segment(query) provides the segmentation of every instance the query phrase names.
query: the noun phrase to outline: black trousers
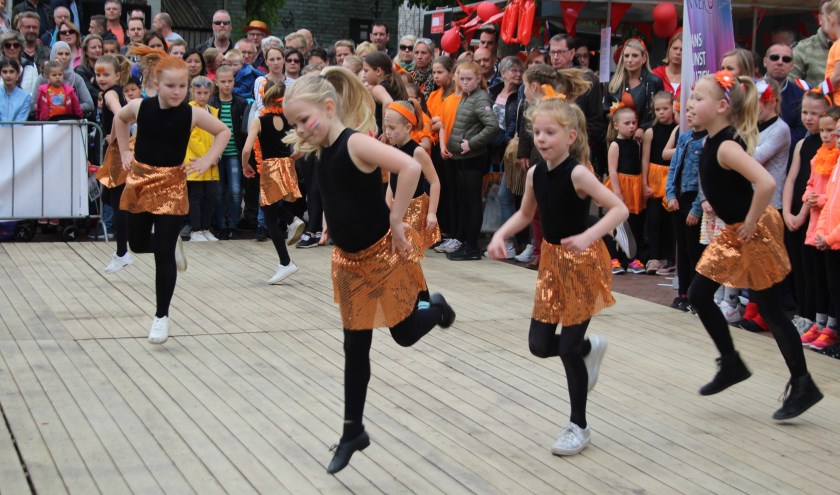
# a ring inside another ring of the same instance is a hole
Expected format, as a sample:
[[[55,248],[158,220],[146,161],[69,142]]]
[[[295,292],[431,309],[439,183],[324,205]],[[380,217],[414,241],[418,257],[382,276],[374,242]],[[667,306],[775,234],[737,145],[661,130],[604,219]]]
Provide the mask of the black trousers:
[[[190,222],[193,231],[199,231],[208,230],[212,226],[215,213],[216,181],[188,181],[189,206],[190,210],[189,214]]]
[[[287,226],[293,219],[293,215],[285,206],[282,201],[281,201],[262,207],[264,215],[265,223],[279,258],[281,264],[285,266],[289,264],[290,258],[286,244]]]
[[[645,232],[647,242],[649,259],[666,260],[672,260],[674,255],[674,227],[672,219],[672,213],[666,210],[662,203],[662,198],[652,198],[647,201],[646,210]]]
[[[687,297],[689,286],[695,274],[695,268],[705,248],[699,241],[700,237],[701,223],[699,218],[695,225],[689,226],[685,223],[692,205],[698,193],[695,191],[682,193],[678,196],[679,210],[672,215],[673,227],[676,243],[676,259],[678,282],[678,294],[682,297]]]
[[[788,230],[786,225],[784,232],[784,239],[785,245],[791,264],[791,274],[797,309],[796,313],[802,316],[813,320],[813,316],[808,316],[809,309],[807,299],[809,297],[808,292],[812,289],[808,287],[808,280],[805,274],[808,272],[809,268],[803,254],[803,249],[807,228],[807,222],[798,230],[793,232]]]
[[[458,229],[456,237],[470,248],[477,248],[483,217],[482,192],[482,181],[487,168],[487,155],[480,155],[469,159],[454,161],[456,173],[458,200],[457,206],[458,216]]]
[[[445,169],[448,163],[440,157],[440,145],[434,145],[432,152],[433,165],[440,181],[440,195],[437,212],[438,222],[441,232],[450,235],[454,235],[454,230],[452,224],[450,206],[450,190],[454,185],[450,183],[451,177],[447,177]]]
[[[169,307],[175,288],[177,277],[175,258],[175,249],[179,236],[182,223],[182,217],[177,215],[160,215],[149,213],[129,213],[128,218],[129,245],[134,253],[154,253],[156,273],[155,278],[156,300],[156,317],[168,316]]]
[[[114,234],[117,245],[116,254],[119,256],[124,256],[128,248],[128,212],[120,209],[120,202],[122,193],[124,190],[125,184],[112,188],[105,188],[104,190],[108,196],[107,200],[111,206],[113,211]]]
[[[840,250],[829,250],[823,252],[825,263],[825,271],[828,275],[826,279],[827,283],[830,302],[829,314],[836,318],[840,318],[840,274]]]
[[[800,315],[816,322],[816,313],[830,315],[830,304],[828,284],[828,273],[826,261],[826,253],[813,246],[803,244],[801,251],[801,263],[802,273],[798,278],[802,278],[803,298],[796,300],[801,309]],[[834,272],[832,277],[836,278],[840,273]],[[796,282],[797,288],[801,285]],[[792,267],[794,262],[791,258]]]

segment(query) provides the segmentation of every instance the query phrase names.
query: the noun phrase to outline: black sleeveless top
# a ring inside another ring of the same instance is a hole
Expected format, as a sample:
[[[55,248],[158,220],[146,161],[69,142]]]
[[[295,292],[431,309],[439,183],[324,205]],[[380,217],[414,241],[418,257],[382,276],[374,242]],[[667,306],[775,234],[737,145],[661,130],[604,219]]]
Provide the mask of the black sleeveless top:
[[[817,152],[822,145],[822,141],[819,132],[805,137],[800,148],[800,167],[794,183],[792,200],[791,205],[791,211],[794,215],[798,214],[803,204],[802,198],[805,192],[811,172],[811,161],[815,156]]]
[[[290,128],[287,120],[282,112],[281,114],[266,114],[259,117],[261,129],[258,139],[260,144],[262,156],[263,159],[291,157],[292,153],[291,147],[282,141],[283,138]],[[282,130],[278,131],[274,124],[274,117],[281,117],[283,126]]]
[[[117,94],[120,106],[125,106],[127,102],[122,89],[118,84],[103,93],[103,101],[101,118],[100,123],[103,133],[106,135],[111,134],[113,122],[115,115],[104,102],[104,98],[107,93],[113,91]]]
[[[538,162],[533,172],[533,187],[535,196],[540,213],[540,219],[544,237],[547,242],[560,245],[560,241],[564,238],[582,233],[588,228],[588,222],[591,198],[580,199],[576,191],[571,177],[572,169],[581,164],[571,156],[550,171],[545,162]]]
[[[407,143],[397,148],[413,158],[414,151],[420,147],[416,142],[410,139]],[[420,178],[413,194],[413,198],[416,198],[420,196],[425,192],[422,186],[423,179],[422,172]],[[390,175],[389,181],[392,193],[395,194],[398,180],[398,174],[392,173]]]
[[[650,163],[659,165],[670,166],[670,160],[666,160],[662,157],[662,153],[669,139],[674,128],[676,128],[676,124],[662,124],[658,122],[652,126],[653,135],[651,143],[650,158]]]
[[[135,149],[135,158],[139,162],[158,167],[171,167],[183,165],[192,128],[192,108],[186,101],[179,106],[161,110],[158,97],[145,99],[141,102],[137,118],[137,135]]]
[[[734,141],[745,148],[744,144],[734,137],[736,131],[730,126],[721,130],[714,136],[708,136],[700,156],[699,171],[701,185],[707,199],[717,215],[727,224],[736,224],[744,221],[749,210],[753,195],[753,186],[751,182],[734,170],[726,170],[720,167],[717,158],[718,149],[724,141]]]
[[[348,128],[343,131],[333,144],[323,149],[316,167],[316,171],[323,202],[323,207],[329,229],[336,246],[345,251],[353,253],[361,251],[369,247],[385,236],[390,227],[389,217],[390,213],[383,194],[381,173],[378,168],[370,173],[365,173],[358,169],[351,159],[348,149],[348,140],[356,131]]]
[[[619,145],[618,173],[628,175],[641,175],[641,149],[639,143],[634,139],[616,139],[615,142]]]

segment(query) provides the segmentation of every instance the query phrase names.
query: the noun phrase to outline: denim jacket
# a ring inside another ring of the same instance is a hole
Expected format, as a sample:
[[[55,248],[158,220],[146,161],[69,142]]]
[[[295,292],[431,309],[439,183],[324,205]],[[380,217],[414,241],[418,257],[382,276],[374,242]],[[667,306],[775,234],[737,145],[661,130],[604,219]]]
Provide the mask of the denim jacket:
[[[671,159],[666,185],[666,199],[669,201],[677,198],[676,183],[676,171],[685,156],[685,162],[682,166],[681,175],[681,193],[698,191],[698,195],[692,204],[690,214],[699,219],[702,214],[701,202],[705,199],[700,189],[699,176],[699,161],[706,135],[699,139],[691,140],[693,131],[686,131],[679,135],[674,154]]]

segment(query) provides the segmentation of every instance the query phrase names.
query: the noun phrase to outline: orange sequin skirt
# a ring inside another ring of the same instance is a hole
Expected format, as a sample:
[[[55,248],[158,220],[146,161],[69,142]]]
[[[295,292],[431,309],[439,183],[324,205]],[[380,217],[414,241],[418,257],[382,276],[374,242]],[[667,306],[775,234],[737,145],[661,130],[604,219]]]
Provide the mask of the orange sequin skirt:
[[[611,291],[611,263],[609,254],[603,241],[599,240],[580,254],[576,254],[562,246],[543,241],[542,245],[532,318],[541,322],[567,326],[581,323],[589,319],[598,312],[615,304]]]
[[[410,201],[404,218],[404,222],[415,231],[417,232],[420,238],[420,247],[425,250],[442,240],[438,224],[431,232],[426,229],[430,199],[428,195],[424,193]]]
[[[162,215],[186,215],[189,211],[189,204],[186,181],[186,172],[183,166],[169,167],[157,167],[141,163],[135,160],[127,176],[124,190],[121,197],[120,209],[134,213],[140,213],[145,212]]]
[[[108,146],[103,157],[101,166],[95,174],[96,178],[104,187],[111,188],[117,187],[125,183],[128,171],[123,168],[118,144],[116,141]],[[129,142],[129,149],[133,151],[135,139],[132,137]]]
[[[298,180],[296,172],[294,160],[287,157],[285,158],[271,158],[263,160],[262,165],[262,170],[260,176],[260,200],[261,206],[265,206],[273,204],[281,200],[292,202],[302,197],[301,193],[298,186]]]
[[[625,204],[631,214],[637,214],[644,210],[646,203],[643,195],[641,175],[629,175],[619,173],[619,187]],[[605,184],[612,191],[611,179],[608,177]]]
[[[343,327],[349,330],[366,330],[381,327],[392,327],[406,319],[414,311],[419,292],[426,290],[426,283],[419,261],[423,256],[417,233],[407,227],[406,236],[415,248],[407,255],[391,253],[392,235],[390,231],[381,239],[371,246],[357,253],[350,253],[334,247],[332,257],[332,276],[334,287],[334,297],[339,306]]]
[[[704,251],[696,267],[696,271],[706,277],[729,287],[746,288],[757,290],[766,289],[782,281],[792,269],[783,241],[783,221],[777,210],[770,204],[758,221],[756,231],[751,240],[745,243],[738,238],[737,229],[741,224],[728,225],[715,237]]]
[[[665,195],[667,179],[669,170],[668,166],[650,163],[648,173],[648,185],[652,190],[652,198],[663,198]]]

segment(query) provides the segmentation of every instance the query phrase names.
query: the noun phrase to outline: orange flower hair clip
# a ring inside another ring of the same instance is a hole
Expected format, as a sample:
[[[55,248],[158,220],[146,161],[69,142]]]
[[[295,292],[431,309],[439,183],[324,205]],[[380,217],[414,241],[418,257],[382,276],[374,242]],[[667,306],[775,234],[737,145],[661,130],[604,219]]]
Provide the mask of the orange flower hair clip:
[[[622,102],[614,102],[610,107],[609,112],[610,116],[612,116],[619,110],[623,108],[627,108],[625,104]]]
[[[822,88],[821,86],[817,86],[807,91],[807,93],[812,94],[819,95],[823,97],[826,101],[829,106],[832,106],[832,101],[830,96],[824,93]]]
[[[563,93],[556,92],[552,86],[548,84],[542,84],[541,88],[544,94],[543,100],[557,99],[561,101],[566,101],[566,95]]]
[[[730,101],[730,89],[734,86],[736,78],[732,75],[730,71],[726,70],[721,70],[716,73],[714,77],[716,82],[723,88],[726,101],[729,103]]]

